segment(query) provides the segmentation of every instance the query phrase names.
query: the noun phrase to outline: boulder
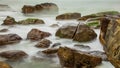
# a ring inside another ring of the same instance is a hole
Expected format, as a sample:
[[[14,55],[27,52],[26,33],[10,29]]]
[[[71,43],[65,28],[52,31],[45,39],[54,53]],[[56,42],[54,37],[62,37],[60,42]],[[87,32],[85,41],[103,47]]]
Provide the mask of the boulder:
[[[42,48],[48,48],[52,42],[49,40],[47,39],[43,39],[35,45],[35,47]]]
[[[35,7],[30,5],[24,5],[22,9],[22,13],[26,13],[24,14],[29,13],[34,13],[35,11]]]
[[[81,14],[79,13],[63,13],[65,14],[58,15],[56,18],[56,20],[68,20],[77,19],[81,17]]]
[[[0,61],[0,68],[12,68],[10,65],[2,61]]]
[[[23,59],[27,57],[28,56],[24,51],[18,50],[8,50],[10,51],[5,51],[0,53],[0,57],[5,58],[9,61],[18,61]]]
[[[100,64],[101,64],[102,60],[101,58],[87,53],[85,52],[79,51],[79,52],[75,50],[65,47],[60,47],[58,50],[58,55],[60,62],[62,66],[62,67],[73,68],[83,68],[84,67],[89,68],[93,68]]]
[[[34,40],[32,41],[37,41],[45,38],[50,36],[51,34],[49,32],[45,32],[37,29],[32,29],[29,33],[28,31],[27,38],[27,39]]]
[[[81,25],[75,26],[67,25],[69,26],[64,26],[58,29],[55,35],[61,38],[67,38],[75,40],[73,41],[85,42],[90,41],[96,38],[97,36],[98,35],[94,32],[95,31],[86,25]]]
[[[16,22],[14,18],[9,16],[7,16],[5,20],[4,20],[2,25],[11,25],[16,24]]]
[[[18,20],[18,24],[24,24],[22,25],[33,24],[44,24],[44,21],[40,19],[32,18],[27,18],[27,19],[19,21]]]
[[[42,53],[47,54],[54,54],[58,52],[58,49],[46,49],[48,50],[43,50]]]
[[[0,35],[0,46],[10,44],[16,43],[20,41],[21,39],[22,41],[22,38],[16,34],[6,34],[4,35]]]
[[[113,19],[103,18],[101,21],[101,25],[100,38],[99,36],[100,40],[100,41],[103,45],[105,51],[107,55],[108,59],[115,67],[116,68],[120,68],[120,44],[119,46],[120,42],[120,18],[118,19]]]

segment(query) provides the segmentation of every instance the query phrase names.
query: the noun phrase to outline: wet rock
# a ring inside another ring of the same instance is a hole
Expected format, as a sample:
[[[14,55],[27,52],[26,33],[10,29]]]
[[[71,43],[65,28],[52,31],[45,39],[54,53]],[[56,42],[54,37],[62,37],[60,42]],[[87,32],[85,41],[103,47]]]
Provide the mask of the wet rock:
[[[10,65],[4,62],[0,61],[0,68],[12,68]]]
[[[67,38],[72,39],[76,30],[77,26],[67,25],[69,26],[63,26],[58,29],[55,35],[61,38]]]
[[[33,24],[44,24],[44,21],[40,19],[30,18],[24,20],[18,21],[18,24],[24,24],[22,25]]]
[[[22,41],[22,38],[16,34],[6,34],[4,35],[0,35],[0,46],[10,44],[16,43],[20,41],[21,39]]]
[[[100,23],[97,19],[96,21],[90,21],[85,24],[87,25],[91,28],[95,29],[99,29],[100,27]]]
[[[89,68],[93,68],[100,64],[101,64],[102,60],[101,58],[93,55],[91,55],[85,52],[79,51],[79,52],[75,50],[65,47],[60,47],[58,51],[58,55],[60,62],[62,66],[62,67],[75,68],[83,68],[84,67]]]
[[[59,25],[57,24],[54,24],[50,25],[50,27],[59,27]]]
[[[91,48],[89,46],[85,45],[75,44],[74,46],[78,48],[86,50],[90,50]]]
[[[52,48],[56,47],[62,44],[60,43],[54,43],[52,46]]]
[[[0,11],[12,11],[12,8],[9,6],[4,4],[0,4]]]
[[[77,19],[82,16],[81,15],[80,13],[66,13],[64,14],[58,15],[56,18],[56,20],[66,20]]]
[[[11,25],[16,24],[16,22],[14,18],[9,16],[7,16],[5,20],[4,20],[2,25]]]
[[[92,51],[90,52],[89,53],[89,54],[97,56],[102,58],[103,61],[108,61],[107,54],[106,56],[105,52],[97,51]]]
[[[5,29],[1,29],[0,32],[6,32],[10,30],[3,28]]]
[[[74,41],[85,42],[90,41],[96,38],[97,36],[97,35],[94,31],[94,30],[89,27],[85,25],[79,25],[73,38]]]
[[[42,48],[48,48],[52,42],[49,40],[47,39],[43,39],[35,45],[35,47]]]
[[[58,52],[58,49],[49,49],[42,51],[44,54],[54,54]]]
[[[35,12],[35,7],[30,5],[24,5],[22,9],[22,13],[23,13],[27,14],[25,13],[31,13]]]
[[[9,61],[17,61],[22,60],[22,59],[27,57],[28,56],[24,51],[18,50],[8,50],[10,51],[5,51],[0,53],[0,57],[5,58]]]
[[[104,12],[100,12],[93,14],[87,15],[79,18],[78,20],[84,20],[84,21],[88,19],[101,17],[107,17],[109,14],[109,16],[114,15],[119,15],[120,13],[117,11],[106,11]]]
[[[49,32],[45,32],[37,29],[32,29],[27,35],[27,39],[34,40],[32,41],[37,41],[45,38],[50,36],[51,34]]]
[[[119,46],[120,42],[120,29],[119,31],[120,25],[119,27],[120,23],[120,19],[111,19],[103,18],[101,21],[101,27],[100,36],[100,40],[103,45],[105,52],[107,55],[108,59],[115,67],[116,68],[120,68],[120,44]]]

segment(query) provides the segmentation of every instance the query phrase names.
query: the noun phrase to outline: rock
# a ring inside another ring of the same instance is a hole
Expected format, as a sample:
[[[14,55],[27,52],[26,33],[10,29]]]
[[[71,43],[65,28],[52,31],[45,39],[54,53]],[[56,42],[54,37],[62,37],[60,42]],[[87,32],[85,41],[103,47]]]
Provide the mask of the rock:
[[[60,62],[62,66],[62,67],[73,68],[81,68],[85,67],[88,68],[93,68],[100,64],[101,64],[102,60],[101,58],[93,55],[91,55],[85,52],[79,51],[79,52],[75,50],[65,47],[60,47],[58,50],[58,55]]]
[[[89,54],[97,56],[102,58],[103,61],[108,61],[107,54],[106,56],[105,52],[97,51],[92,51],[90,52],[89,53]]]
[[[5,32],[10,31],[8,29],[4,28],[5,29],[1,29],[0,32]]]
[[[0,61],[0,68],[12,68],[10,65],[2,61]]]
[[[61,38],[67,38],[72,39],[76,30],[77,27],[75,26],[69,25],[67,26],[63,26],[58,29],[55,35]]]
[[[51,34],[49,32],[45,32],[37,29],[32,29],[29,33],[28,31],[27,38],[27,39],[34,40],[32,41],[37,41],[45,38],[50,36]]]
[[[0,5],[0,11],[13,11],[11,7],[9,5],[1,4]]]
[[[91,48],[89,46],[85,45],[75,44],[74,46],[78,48],[80,48],[81,51],[81,49],[84,50],[82,49],[86,50],[90,50]]]
[[[62,44],[60,43],[54,43],[52,46],[52,48],[56,47]]]
[[[54,54],[58,52],[58,49],[48,49],[43,51],[42,52],[42,53],[47,54]]]
[[[24,20],[18,21],[18,24],[24,24],[22,25],[33,24],[44,24],[44,21],[40,19],[30,18]]]
[[[117,11],[106,11],[104,12],[100,12],[88,15],[84,16],[79,18],[78,20],[84,20],[84,21],[88,19],[101,17],[107,17],[109,14],[109,16],[114,15],[119,15],[120,13]]]
[[[103,45],[105,51],[107,55],[108,59],[115,67],[116,68],[120,68],[120,44],[119,46],[120,42],[120,29],[119,31],[120,27],[119,24],[120,26],[120,18],[118,19],[111,19],[103,18],[101,21],[101,27],[100,36],[100,40]]]
[[[58,15],[56,18],[56,20],[68,20],[77,19],[81,17],[81,14],[79,13],[63,13],[65,14]]]
[[[90,21],[85,24],[94,29],[99,29],[100,27],[100,23],[97,19],[96,21]]]
[[[35,45],[35,47],[42,48],[48,48],[52,42],[51,41],[46,39],[43,39]]]
[[[96,38],[97,36],[97,35],[94,31],[94,30],[89,27],[85,25],[79,25],[78,29],[77,29],[75,34],[73,38],[74,41],[85,42],[90,41]]]
[[[34,13],[35,11],[35,7],[30,5],[24,5],[22,9],[22,13],[26,13],[24,14],[29,13]]]
[[[22,38],[16,34],[6,34],[4,35],[0,35],[0,46],[10,44],[16,43],[20,41],[21,39],[22,41]]]
[[[94,32],[95,31],[86,25],[84,25],[72,26],[71,25],[69,26],[62,27],[58,29],[55,35],[61,38],[67,38],[75,40],[73,41],[85,42],[90,41],[96,38],[97,36],[98,35]]]
[[[4,20],[2,25],[11,25],[16,24],[16,22],[14,18],[9,16],[7,16],[5,20]]]
[[[54,24],[50,25],[50,27],[59,27],[59,25],[57,24]]]
[[[22,59],[27,57],[28,55],[24,52],[20,50],[8,50],[10,51],[5,51],[0,53],[0,57],[5,58],[9,61],[17,61],[22,60]]]

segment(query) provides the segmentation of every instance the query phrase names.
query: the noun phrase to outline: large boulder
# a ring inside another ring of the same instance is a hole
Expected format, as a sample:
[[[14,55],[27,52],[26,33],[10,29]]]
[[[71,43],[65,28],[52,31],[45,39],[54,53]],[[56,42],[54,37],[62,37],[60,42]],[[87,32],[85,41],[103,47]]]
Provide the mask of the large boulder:
[[[44,21],[40,19],[32,18],[27,18],[27,19],[19,21],[18,22],[17,24],[21,24],[25,25],[30,24],[44,24]]]
[[[89,54],[85,52],[79,51],[79,52],[75,50],[65,47],[60,47],[58,50],[58,55],[60,62],[62,66],[62,67],[73,68],[83,68],[84,67],[89,68],[93,68],[100,64],[102,61],[103,60],[99,57]]]
[[[79,13],[63,13],[65,14],[58,15],[56,18],[56,20],[68,20],[77,19],[81,17],[81,14]]]
[[[7,59],[7,61],[18,61],[23,59],[27,57],[28,56],[24,51],[18,50],[8,50],[10,51],[5,51],[0,53],[0,57]]]
[[[119,46],[120,42],[120,18],[118,19],[113,19],[103,18],[101,21],[101,27],[100,36],[100,40],[103,45],[105,51],[108,57],[108,59],[115,67],[116,68],[120,68],[120,44]]]
[[[30,5],[24,5],[22,9],[22,13],[23,13],[27,14],[25,13],[31,13],[35,12],[35,7]]]
[[[40,43],[39,41],[35,46],[35,47],[42,48],[48,48],[52,42],[50,40],[46,39],[42,39],[41,41],[40,39]]]
[[[16,34],[7,34],[3,35],[0,35],[0,46],[8,44],[11,44],[19,42],[21,39],[22,41],[22,38]]]
[[[29,33],[28,31],[27,38],[27,39],[34,40],[32,41],[37,41],[45,38],[50,36],[51,34],[49,32],[45,32],[37,29],[32,29]]]
[[[4,20],[2,25],[11,25],[16,24],[16,22],[14,18],[9,16],[7,16],[5,20]]]
[[[4,62],[0,61],[0,68],[12,68],[10,65]]]
[[[67,26],[62,27],[57,30],[56,35],[57,36],[61,38],[67,38],[75,40],[75,41],[84,42],[90,41],[96,38],[97,36],[98,35],[94,32],[95,31],[86,25],[82,25],[74,26],[69,25]]]

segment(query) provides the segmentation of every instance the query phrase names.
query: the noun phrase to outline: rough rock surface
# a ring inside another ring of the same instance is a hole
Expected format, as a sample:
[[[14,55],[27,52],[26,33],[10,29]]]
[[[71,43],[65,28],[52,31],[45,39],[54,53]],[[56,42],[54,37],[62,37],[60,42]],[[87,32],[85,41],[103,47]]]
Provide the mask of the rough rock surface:
[[[0,61],[0,68],[12,68],[10,65],[4,62]]]
[[[42,48],[48,48],[52,42],[49,40],[47,39],[43,39],[35,45],[35,47]]]
[[[10,44],[16,43],[20,41],[21,39],[22,41],[22,38],[16,34],[6,34],[4,35],[0,35],[0,46]]]
[[[120,42],[120,18],[118,19],[110,19],[110,20],[106,18],[103,18],[101,21],[101,27],[100,36],[100,40],[103,45],[105,51],[107,55],[108,59],[115,67],[116,68],[120,68],[120,44],[119,46]]]
[[[56,18],[56,20],[68,20],[77,19],[81,17],[81,14],[79,13],[66,13],[64,14],[58,15]]]
[[[85,25],[71,26],[71,25],[69,26],[62,27],[57,30],[56,35],[57,36],[61,38],[67,38],[75,40],[75,41],[84,42],[90,41],[96,38],[97,36],[98,35],[94,32],[95,31],[86,25]]]
[[[28,56],[24,51],[18,50],[8,50],[10,51],[5,51],[0,53],[0,57],[5,58],[9,61],[17,61],[22,60],[22,59],[27,57]]]
[[[24,5],[22,9],[22,13],[23,13],[27,14],[25,13],[31,13],[35,12],[35,7],[30,5]]]
[[[78,52],[72,49],[65,47],[60,47],[58,50],[58,55],[60,62],[62,66],[62,67],[75,68],[83,68],[84,67],[89,68],[93,68],[100,64],[102,61],[103,60],[99,57],[89,54],[85,52],[80,52],[82,51]]]
[[[16,24],[16,22],[14,18],[9,16],[7,16],[5,20],[4,20],[2,25],[11,25]]]
[[[45,32],[37,29],[32,29],[27,35],[27,39],[34,40],[32,41],[37,41],[45,38],[50,36],[51,34],[49,32]]]

